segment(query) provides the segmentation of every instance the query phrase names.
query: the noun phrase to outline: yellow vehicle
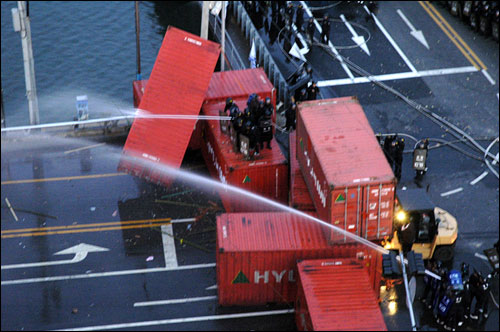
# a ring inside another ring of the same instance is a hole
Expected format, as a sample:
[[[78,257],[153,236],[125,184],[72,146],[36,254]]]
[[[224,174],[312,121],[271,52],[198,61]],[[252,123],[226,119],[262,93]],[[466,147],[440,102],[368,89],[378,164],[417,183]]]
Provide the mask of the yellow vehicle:
[[[399,250],[400,248],[405,252],[412,250],[416,253],[421,253],[424,260],[433,258],[443,262],[450,261],[454,255],[454,248],[458,234],[458,228],[456,219],[448,212],[434,205],[423,189],[411,189],[403,191],[397,191],[393,226],[394,230],[392,238],[383,242],[384,248],[391,250]]]

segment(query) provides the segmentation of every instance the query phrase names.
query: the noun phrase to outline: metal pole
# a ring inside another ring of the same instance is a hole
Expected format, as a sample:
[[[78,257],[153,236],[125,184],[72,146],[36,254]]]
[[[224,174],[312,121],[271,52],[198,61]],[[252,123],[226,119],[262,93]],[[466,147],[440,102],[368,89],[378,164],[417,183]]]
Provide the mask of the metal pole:
[[[135,17],[136,37],[136,54],[137,70],[137,74],[136,78],[137,80],[141,80],[141,68],[140,47],[140,31],[139,10],[139,1],[135,1]]]
[[[37,96],[33,54],[31,36],[30,21],[26,11],[27,6],[25,1],[18,1],[18,7],[20,19],[21,35],[23,54],[25,76],[26,94],[28,99],[30,122],[31,125],[35,125],[39,124],[39,112]]]
[[[225,70],[225,32],[226,12],[226,1],[222,1],[222,24],[221,43],[221,50],[222,48],[221,57],[221,72]]]
[[[6,123],[5,122],[4,106],[3,101],[3,88],[0,87],[1,91],[0,99],[1,103],[1,128],[5,128]]]
[[[206,39],[208,39],[208,33],[209,13],[210,8],[209,10],[210,1],[202,1],[202,13],[201,24],[200,37]]]
[[[408,282],[406,272],[405,264],[402,250],[400,248],[399,252],[403,275],[404,283],[405,287],[407,304],[410,314],[411,322],[412,326],[412,330],[415,331],[417,330],[416,325],[413,309],[411,301],[411,294],[410,294]]]

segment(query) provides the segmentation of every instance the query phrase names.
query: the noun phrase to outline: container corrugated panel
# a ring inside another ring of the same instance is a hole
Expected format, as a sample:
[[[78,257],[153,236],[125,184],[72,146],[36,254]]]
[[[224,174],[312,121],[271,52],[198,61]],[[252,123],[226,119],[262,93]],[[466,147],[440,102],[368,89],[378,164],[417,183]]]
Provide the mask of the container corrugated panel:
[[[340,98],[303,102],[298,106],[297,133],[297,157],[301,170],[319,216],[323,220],[341,228],[370,240],[378,240],[391,235],[395,188],[395,178],[361,106],[355,97]],[[328,237],[332,243],[351,241],[346,237],[337,232],[331,232]]]
[[[290,176],[290,206],[296,209],[304,211],[315,211],[315,207],[300,169],[298,161],[296,157],[296,131],[289,132],[289,154]]]
[[[215,72],[212,77],[209,87],[206,94],[206,101],[211,103],[218,102],[225,102],[228,97],[235,99],[248,98],[248,96],[254,93],[258,94],[261,98],[263,100],[268,97],[270,98],[274,108],[276,111],[276,98],[275,89],[262,68],[255,68],[249,69],[231,71]],[[276,113],[275,111],[272,117],[273,122],[276,122]]]
[[[134,108],[138,108],[142,99],[148,80],[136,80],[134,81],[133,82],[133,94]]]
[[[270,81],[262,68],[254,68],[252,69],[248,69],[231,71],[217,72],[214,73],[210,82],[206,95],[206,101],[211,102],[220,102],[225,101],[228,97],[241,99],[239,98],[248,97],[251,93],[256,93],[263,98],[270,97],[273,104],[275,106],[276,99],[274,87]]]
[[[191,116],[199,114],[207,89],[220,52],[220,45],[197,36],[175,28],[169,27],[166,33],[139,107],[150,115],[187,115]],[[180,120],[151,118],[135,118],[123,150],[124,154],[162,165],[168,165],[176,168],[180,166],[195,125],[196,119],[184,119]],[[131,162],[126,158],[122,158],[118,169],[127,171],[133,174],[155,182],[170,183],[170,179],[154,167],[146,169],[139,163]]]
[[[370,278],[368,272],[359,261],[350,259],[322,259],[320,260],[304,260],[298,264],[299,283],[297,299],[295,303],[295,316],[298,330],[306,331],[388,331],[376,297],[370,286]]]
[[[376,272],[382,268],[377,268],[380,255],[372,249],[357,243],[329,245],[322,230],[322,226],[312,221],[294,214],[283,212],[237,213],[223,214],[217,217],[217,236],[216,267],[219,304],[224,306],[237,305],[257,305],[269,303],[287,303],[295,301],[297,286],[297,278],[296,261],[302,259],[325,258],[360,258],[360,262],[368,266],[373,266],[372,283],[380,282],[380,278],[376,281]],[[314,216],[314,212],[307,212]]]
[[[229,136],[221,132],[219,121],[204,121],[204,137],[202,144],[201,151],[211,175],[220,181],[255,193],[283,204],[288,204],[288,163],[275,139],[271,141],[271,149],[262,149],[259,157],[254,160],[245,160],[243,154],[234,152]],[[277,209],[264,203],[237,196],[230,192],[220,192],[221,199],[227,212],[258,211],[270,211]],[[202,111],[204,115],[219,115],[219,110],[224,110],[225,102],[205,103]],[[246,98],[234,100],[239,107],[246,104]]]

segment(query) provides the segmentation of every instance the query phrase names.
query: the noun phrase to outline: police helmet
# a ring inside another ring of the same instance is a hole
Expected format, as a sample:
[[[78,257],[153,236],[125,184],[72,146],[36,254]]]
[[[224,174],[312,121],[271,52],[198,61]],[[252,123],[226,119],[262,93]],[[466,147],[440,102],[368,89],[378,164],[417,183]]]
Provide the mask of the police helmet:
[[[226,105],[229,105],[233,103],[233,99],[230,97],[229,96],[226,100]]]
[[[423,142],[419,144],[419,148],[421,149],[425,149],[425,145]]]
[[[268,96],[265,100],[266,104],[270,104],[271,100]]]

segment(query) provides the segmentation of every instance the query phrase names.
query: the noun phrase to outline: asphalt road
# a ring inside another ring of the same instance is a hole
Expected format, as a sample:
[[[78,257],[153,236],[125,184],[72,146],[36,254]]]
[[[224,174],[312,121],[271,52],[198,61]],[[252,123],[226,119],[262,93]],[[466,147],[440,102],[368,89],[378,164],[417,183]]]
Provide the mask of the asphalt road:
[[[147,330],[296,330],[291,306],[225,308],[217,306],[215,271],[215,214],[221,211],[219,198],[212,192],[176,181],[169,189],[153,185],[131,176],[115,173],[123,142],[118,140],[95,146],[98,142],[68,140],[51,137],[2,139],[1,209],[2,231],[1,253],[2,263],[2,330],[106,329]],[[336,5],[328,10],[333,20],[331,41],[341,54],[393,88],[445,118],[474,137],[488,139],[480,142],[485,148],[498,134],[498,43],[475,34],[440,7],[412,2],[381,2],[375,20],[365,21],[366,11],[360,6]],[[490,173],[478,179],[488,169],[484,164],[448,147],[438,147],[430,150],[427,173],[423,183],[435,203],[458,218],[459,231],[454,268],[466,261],[484,274],[490,272],[487,262],[475,256],[498,240],[498,179]],[[349,72],[317,45],[306,56],[321,87],[322,98],[357,95],[375,131],[382,134],[399,132],[421,139],[427,137],[452,141],[454,137],[390,93],[371,83],[349,83]],[[411,330],[401,285],[393,289],[382,292],[381,307],[389,330]],[[188,152],[181,168],[209,176],[200,153]],[[465,330],[498,330],[498,309],[490,302],[491,316],[481,325],[467,324]],[[402,178],[397,189],[416,187],[409,153],[405,154]],[[351,23],[357,33],[366,37],[370,56],[353,44],[351,32],[340,18],[341,13]],[[432,315],[416,303],[416,316],[420,327],[431,330],[439,329],[433,322]],[[294,71],[293,64],[285,61],[280,49],[276,43],[269,48],[285,74]],[[397,11],[399,8],[415,29],[422,30],[430,49],[410,35],[410,28]],[[478,157],[478,152],[459,144],[461,148]],[[407,139],[407,150],[413,150],[413,140]],[[72,251],[63,251],[83,243],[87,244]],[[493,154],[499,153],[497,144],[492,147]],[[281,133],[279,141],[288,142]],[[9,203],[14,208],[15,216],[8,207]],[[453,27],[454,33],[442,21]],[[498,302],[498,282],[495,296]]]

